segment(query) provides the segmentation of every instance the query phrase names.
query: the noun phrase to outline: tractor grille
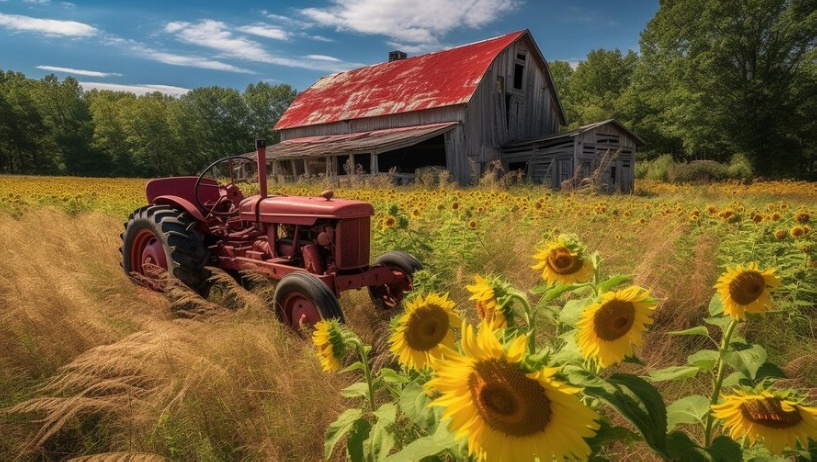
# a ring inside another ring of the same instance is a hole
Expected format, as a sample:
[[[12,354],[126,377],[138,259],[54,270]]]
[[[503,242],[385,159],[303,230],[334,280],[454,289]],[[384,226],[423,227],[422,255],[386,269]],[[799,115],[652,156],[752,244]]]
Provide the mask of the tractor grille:
[[[337,227],[337,267],[340,269],[352,269],[362,267],[369,264],[370,251],[370,217],[362,217],[364,218],[348,219],[340,221]]]

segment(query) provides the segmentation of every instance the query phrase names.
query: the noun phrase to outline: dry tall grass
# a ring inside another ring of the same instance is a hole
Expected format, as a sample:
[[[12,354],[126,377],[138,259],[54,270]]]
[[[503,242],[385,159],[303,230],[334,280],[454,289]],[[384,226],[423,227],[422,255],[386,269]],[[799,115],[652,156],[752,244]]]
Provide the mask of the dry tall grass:
[[[71,218],[60,212],[42,210],[26,214],[19,220],[3,217],[0,234],[6,252],[0,263],[0,349],[0,387],[7,393],[0,404],[7,408],[0,423],[0,453],[18,455],[22,458],[49,458],[106,453],[115,458],[149,454],[199,460],[235,459],[316,460],[322,455],[322,433],[344,405],[336,393],[343,383],[322,373],[308,345],[280,327],[267,309],[263,290],[254,295],[224,277],[215,292],[219,304],[202,300],[184,289],[171,286],[167,296],[136,287],[120,272],[118,255],[120,219],[94,213]]]
[[[80,457],[84,460],[150,460],[151,456],[185,460],[316,460],[322,458],[324,430],[348,404],[338,393],[350,378],[323,374],[309,344],[281,327],[268,308],[273,288],[265,279],[248,275],[249,292],[221,273],[208,301],[169,281],[165,295],[134,286],[119,269],[119,235],[124,217],[117,213],[54,211],[33,203],[10,214],[0,210],[0,241],[4,250],[0,263],[0,436],[0,452],[23,459]],[[636,283],[648,288],[661,302],[641,355],[646,367],[628,366],[638,373],[685,362],[685,355],[699,346],[695,337],[668,337],[665,332],[690,327],[706,315],[714,281],[721,270],[716,261],[720,236],[676,217],[681,203],[685,212],[713,201],[720,207],[744,193],[739,185],[727,192],[659,191],[661,198],[548,195],[534,214],[540,190],[521,190],[494,200],[497,210],[487,207],[478,213],[474,194],[502,194],[502,189],[458,190],[429,198],[440,203],[425,204],[423,191],[406,190],[421,198],[403,199],[400,191],[362,191],[362,200],[375,200],[379,215],[395,201],[405,214],[422,205],[421,220],[436,220],[439,211],[464,220],[464,212],[478,224],[468,262],[452,262],[451,298],[467,313],[473,305],[464,286],[472,282],[474,273],[502,275],[520,289],[530,288],[542,279],[530,268],[536,245],[557,232],[577,233],[591,250],[602,254],[606,274],[633,274]],[[344,293],[341,302],[348,324],[366,343],[374,344],[377,366],[391,362],[385,343],[389,313],[375,313],[365,291]],[[775,353],[797,386],[814,387],[817,344],[804,342]],[[661,385],[666,400],[706,389],[706,378]],[[612,448],[618,459],[642,460],[639,445]],[[450,202],[471,200],[470,209],[451,212]],[[525,213],[510,213],[514,202],[529,210]],[[807,196],[799,206],[812,207]],[[295,188],[287,193],[306,194]],[[759,200],[750,207],[764,207]]]

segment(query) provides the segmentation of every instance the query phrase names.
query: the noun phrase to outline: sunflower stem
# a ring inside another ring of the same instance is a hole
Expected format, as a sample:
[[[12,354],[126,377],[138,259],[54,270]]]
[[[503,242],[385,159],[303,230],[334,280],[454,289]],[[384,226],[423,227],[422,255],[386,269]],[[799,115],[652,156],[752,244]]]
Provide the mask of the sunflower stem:
[[[514,289],[509,289],[507,294],[520,302],[524,309],[524,316],[527,327],[528,345],[529,354],[534,355],[536,351],[535,320],[535,311],[528,301],[524,293]]]
[[[718,363],[718,368],[714,383],[713,392],[710,401],[710,407],[707,414],[705,433],[705,447],[709,447],[711,443],[714,418],[712,413],[711,406],[717,404],[720,394],[722,384],[725,377],[725,363],[723,359],[723,355],[728,348],[730,340],[738,321],[733,319],[727,327],[724,334],[719,350],[720,356]]]
[[[353,344],[357,350],[360,356],[363,369],[364,377],[366,381],[368,389],[367,398],[371,413],[375,411],[374,394],[374,386],[370,367],[368,361],[368,353],[365,346],[358,338],[354,337],[349,339],[349,342]]]

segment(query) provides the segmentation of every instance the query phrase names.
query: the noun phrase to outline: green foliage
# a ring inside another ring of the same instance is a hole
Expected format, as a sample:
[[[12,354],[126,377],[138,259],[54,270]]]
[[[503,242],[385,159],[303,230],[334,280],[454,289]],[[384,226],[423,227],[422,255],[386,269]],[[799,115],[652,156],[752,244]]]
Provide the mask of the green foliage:
[[[28,79],[23,74],[0,71],[0,173],[64,174],[90,176],[161,176],[194,173],[213,160],[222,157],[251,151],[253,137],[265,138],[271,143],[278,139],[272,128],[297,93],[286,84],[272,86],[263,82],[248,86],[243,94],[233,89],[214,87],[196,88],[178,99],[156,93],[137,96],[131,93],[93,90],[84,92],[75,78],[67,77],[61,83],[53,74],[38,80]]]

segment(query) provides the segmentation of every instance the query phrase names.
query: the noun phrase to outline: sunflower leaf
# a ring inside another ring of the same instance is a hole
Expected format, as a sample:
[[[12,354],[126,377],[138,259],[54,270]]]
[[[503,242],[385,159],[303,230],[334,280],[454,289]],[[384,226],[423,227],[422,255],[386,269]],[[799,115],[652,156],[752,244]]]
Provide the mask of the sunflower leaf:
[[[566,303],[559,316],[559,321],[564,324],[571,326],[575,326],[576,322],[580,319],[581,315],[586,307],[591,303],[592,299],[581,299],[577,300],[571,300]]]
[[[667,421],[666,406],[661,395],[655,387],[640,377],[628,374],[615,374],[605,381],[599,378],[603,385],[598,386],[588,386],[584,388],[584,393],[606,403],[618,411],[623,417],[634,425],[644,438],[645,442],[661,457],[668,459],[666,435]]]
[[[389,428],[395,422],[397,409],[394,403],[388,402],[379,407],[374,413],[377,418],[377,423],[373,425],[369,437],[364,444],[372,461],[377,461],[384,460],[395,444],[393,432]]]
[[[717,326],[721,328],[721,330],[725,330],[727,326],[731,323],[731,318],[724,316],[715,316],[711,317],[704,318],[704,322],[708,323],[708,324]]]
[[[356,361],[339,372],[341,373],[345,373],[363,369],[363,363],[359,361]]]
[[[437,430],[434,434],[417,439],[406,446],[400,451],[386,458],[386,462],[393,462],[411,460],[420,460],[424,458],[433,456],[443,451],[453,448],[458,445],[453,434],[447,429],[449,421],[445,421],[440,423]]]
[[[356,382],[340,391],[341,396],[348,398],[363,397],[363,398],[367,397],[369,390],[367,382]]]
[[[602,294],[619,285],[632,280],[634,275],[620,275],[611,277],[604,281],[598,284],[598,293]]]
[[[703,370],[712,370],[720,357],[720,352],[716,350],[700,350],[688,356],[687,361],[689,365],[697,367]]]
[[[384,382],[397,384],[409,382],[409,379],[403,375],[400,374],[392,369],[384,367],[380,369],[379,373],[382,378]]]
[[[682,460],[688,462],[710,462],[710,458],[706,453],[704,449],[699,446],[683,431],[672,431],[667,437],[668,452],[673,460]]]
[[[339,415],[337,419],[327,428],[325,436],[325,459],[329,459],[337,443],[349,432],[356,421],[363,415],[363,411],[361,409],[354,408],[348,409]]]
[[[359,418],[353,422],[349,431],[346,444],[347,448],[348,459],[354,461],[362,461],[367,459],[364,443],[369,437],[372,427],[370,423],[365,418]]]
[[[539,301],[539,303],[545,303],[554,300],[558,298],[562,295],[577,288],[574,284],[569,284],[559,283],[554,286],[550,287],[546,287],[538,292],[534,292],[531,288],[531,292],[535,294],[540,293],[544,293],[544,294]],[[534,288],[542,287],[541,285]]]
[[[717,316],[723,314],[723,306],[722,301],[720,297],[720,294],[716,292],[713,296],[710,302],[708,309],[711,316]]]
[[[667,407],[667,423],[668,431],[672,431],[678,424],[698,424],[703,425],[709,410],[709,399],[701,395],[691,395],[680,399]]]
[[[433,411],[429,406],[431,400],[420,385],[415,382],[409,382],[402,391],[398,401],[400,409],[410,420],[422,428],[427,431],[432,431],[437,420]]]
[[[696,376],[700,369],[695,366],[672,366],[666,368],[652,371],[649,373],[649,377],[652,382],[658,382],[690,378]]]
[[[712,462],[728,462],[743,459],[743,452],[740,444],[731,439],[730,437],[723,435],[716,438],[715,439],[710,447],[705,449],[712,458]]]
[[[667,332],[667,335],[675,335],[682,336],[693,335],[697,335],[709,337],[709,333],[708,329],[704,326],[696,326],[691,328],[679,331],[675,331]]]
[[[731,343],[732,348],[721,353],[722,359],[729,365],[749,378],[754,380],[760,367],[766,362],[767,356],[766,350],[760,345],[753,345],[741,343]]]

